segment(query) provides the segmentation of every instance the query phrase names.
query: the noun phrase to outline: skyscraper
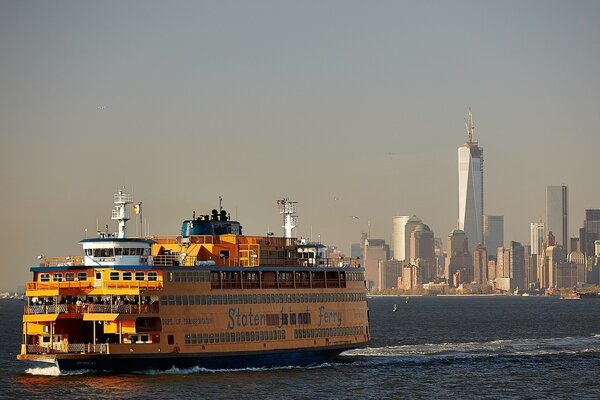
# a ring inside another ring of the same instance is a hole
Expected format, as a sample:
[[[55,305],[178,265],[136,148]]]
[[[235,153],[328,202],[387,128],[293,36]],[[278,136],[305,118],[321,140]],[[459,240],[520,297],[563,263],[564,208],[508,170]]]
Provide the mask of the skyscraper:
[[[392,247],[393,259],[402,261],[407,260],[406,257],[405,245],[406,245],[405,231],[406,225],[410,218],[410,216],[393,216],[392,243]]]
[[[580,230],[580,243],[581,251],[587,256],[595,256],[595,250],[594,248],[596,240],[600,239],[600,209],[585,209],[585,218],[583,226]]]
[[[568,245],[568,205],[567,186],[546,186],[546,221],[545,219],[546,234],[552,232],[556,240],[556,244],[563,246],[564,250]]]
[[[545,254],[544,244],[545,236],[545,228],[544,223],[540,222],[536,223],[530,223],[530,236],[531,254],[537,255],[541,255]]]
[[[473,140],[474,128],[473,117],[469,110],[469,118],[465,121],[467,130],[468,141],[458,149],[459,198],[459,208],[458,229],[464,231],[468,239],[470,252],[472,253],[477,244],[484,244],[483,231],[483,149],[477,145],[479,143]]]
[[[472,279],[472,264],[473,260],[469,250],[468,239],[463,230],[454,230],[448,235],[447,250],[447,257],[445,261],[445,267],[444,276],[448,284],[455,287],[464,282],[470,282]]]
[[[488,216],[490,215],[484,217],[484,240],[485,246],[488,251],[488,257],[494,257],[495,259],[497,248],[504,246],[504,221],[503,216]]]

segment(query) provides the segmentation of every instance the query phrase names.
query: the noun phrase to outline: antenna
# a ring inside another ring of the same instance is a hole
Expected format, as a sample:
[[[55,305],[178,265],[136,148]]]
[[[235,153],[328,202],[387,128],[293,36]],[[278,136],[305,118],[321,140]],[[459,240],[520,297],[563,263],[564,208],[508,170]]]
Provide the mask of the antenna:
[[[126,223],[130,218],[130,211],[128,205],[132,203],[133,199],[130,194],[126,193],[122,190],[119,190],[117,194],[116,192],[113,197],[114,199],[114,207],[112,211],[112,219],[119,221],[119,230],[117,234],[119,238],[123,238],[127,237]]]
[[[468,118],[469,119],[465,118],[465,125],[467,133],[468,139],[468,143],[473,143],[474,130],[475,128],[472,113],[470,107],[469,109]]]
[[[285,198],[277,200],[277,205],[281,214],[283,214],[283,223],[282,227],[284,228],[285,236],[287,238],[292,238],[292,231],[296,226],[298,220],[298,216],[296,214],[296,206],[297,202],[290,201],[288,198]]]

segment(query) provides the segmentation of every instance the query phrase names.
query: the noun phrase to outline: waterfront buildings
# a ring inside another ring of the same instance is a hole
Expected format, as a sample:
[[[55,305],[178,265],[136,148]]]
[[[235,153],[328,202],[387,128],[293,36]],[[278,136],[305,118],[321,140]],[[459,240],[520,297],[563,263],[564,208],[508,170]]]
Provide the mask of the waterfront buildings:
[[[474,130],[473,116],[469,111],[469,117],[466,121],[466,126],[468,139],[466,143],[458,148],[459,204],[458,229],[464,232],[469,241],[469,251],[472,252],[478,243],[484,244],[483,231],[483,212],[484,208],[483,183],[483,150],[473,138]]]
[[[560,245],[567,250],[568,242],[568,195],[567,186],[546,186],[545,223],[546,233],[552,232],[556,240],[556,244]]]

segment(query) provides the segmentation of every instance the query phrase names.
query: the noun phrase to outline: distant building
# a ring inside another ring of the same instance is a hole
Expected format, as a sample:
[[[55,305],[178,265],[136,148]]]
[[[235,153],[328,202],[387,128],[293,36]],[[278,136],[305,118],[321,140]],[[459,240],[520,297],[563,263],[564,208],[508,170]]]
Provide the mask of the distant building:
[[[508,283],[510,290],[523,289],[526,287],[525,272],[525,253],[524,248],[519,242],[511,241],[511,242],[508,248],[499,248],[497,252],[496,277],[496,281],[500,278],[509,278],[509,283]]]
[[[540,222],[530,223],[530,235],[531,255],[539,255],[544,254],[545,228],[544,223]]]
[[[569,245],[568,240],[568,195],[567,186],[546,186],[546,213],[545,226],[547,232],[553,232],[557,243],[565,248]]]
[[[558,287],[557,276],[558,271],[557,270],[559,264],[566,262],[566,252],[562,246],[558,245],[546,247],[546,253],[543,266],[541,270],[542,273],[540,277],[540,286],[544,288],[553,288]]]
[[[400,261],[394,260],[389,260],[385,261],[379,261],[379,286],[381,290],[397,288],[398,278],[401,274],[401,269],[402,265]]]
[[[410,264],[421,266],[422,276],[422,280],[425,282],[433,281],[437,277],[434,243],[434,234],[426,224],[419,224],[413,230],[410,237],[410,251],[411,257]]]
[[[492,281],[496,279],[496,273],[497,263],[496,259],[490,259],[488,262],[488,281]]]
[[[448,237],[446,263],[444,277],[450,286],[456,287],[463,282],[470,282],[472,278],[472,272],[473,268],[472,263],[472,258],[469,249],[468,240],[464,231],[458,229],[451,232]]]
[[[486,247],[481,244],[479,244],[475,249],[473,256],[474,279],[472,280],[476,283],[482,285],[487,284],[488,280],[488,262],[487,251]]]
[[[600,209],[585,209],[585,219],[582,227],[579,232],[580,234],[580,251],[584,253],[587,256],[594,256],[596,252],[595,249],[595,244],[596,240],[600,240]]]
[[[365,278],[367,282],[367,288],[369,289],[382,290],[381,272],[380,274],[381,267],[380,263],[389,260],[389,247],[383,239],[369,239],[365,239],[363,250],[363,259],[365,271]]]
[[[577,265],[571,262],[567,261],[562,261],[557,263],[556,268],[556,282],[555,287],[560,288],[571,288],[577,286]]]
[[[422,272],[421,268],[417,265],[403,265],[402,268],[401,287],[405,290],[414,290],[422,287],[423,282],[422,277]]]
[[[571,251],[567,257],[567,261],[575,265],[576,269],[576,283],[587,283],[587,263],[586,256],[582,252],[578,251]]]
[[[485,216],[484,221],[484,244],[490,256],[495,256],[497,248],[504,246],[504,216]]]
[[[445,252],[443,249],[443,243],[441,238],[434,238],[434,250],[436,261],[436,277],[444,277],[445,261]]]
[[[413,214],[408,220],[405,225],[404,236],[404,242],[405,240],[404,249],[404,260],[406,264],[410,263],[410,260],[414,258],[410,251],[410,241],[411,235],[417,226],[422,224],[422,220]]]
[[[409,216],[394,216],[393,219],[391,246],[392,246],[392,255],[394,260],[398,260],[402,261],[406,260],[406,254],[405,249],[406,243],[405,232],[406,226],[410,218]]]
[[[459,204],[458,229],[464,232],[469,241],[469,252],[473,251],[477,244],[484,244],[483,230],[484,193],[483,188],[483,150],[473,138],[474,130],[474,125],[472,115],[469,111],[469,118],[466,125],[467,131],[467,142],[458,149]]]

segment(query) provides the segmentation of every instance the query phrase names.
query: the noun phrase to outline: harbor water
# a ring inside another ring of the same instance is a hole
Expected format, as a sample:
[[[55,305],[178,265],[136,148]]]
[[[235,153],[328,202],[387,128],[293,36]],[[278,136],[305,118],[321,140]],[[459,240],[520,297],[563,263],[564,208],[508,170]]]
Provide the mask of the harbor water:
[[[23,363],[15,359],[20,347],[23,302],[16,300],[0,301],[0,398],[15,399],[170,399],[193,398],[222,399],[330,399],[477,398],[560,399],[565,398],[600,399],[600,299],[564,300],[552,297],[483,296],[431,297],[369,297],[370,322],[373,339],[369,346],[346,352],[330,363],[303,368],[291,367],[272,369],[209,371],[194,368],[187,370],[145,371],[142,364],[138,373],[122,375],[95,373],[84,371],[60,374],[56,367]]]

